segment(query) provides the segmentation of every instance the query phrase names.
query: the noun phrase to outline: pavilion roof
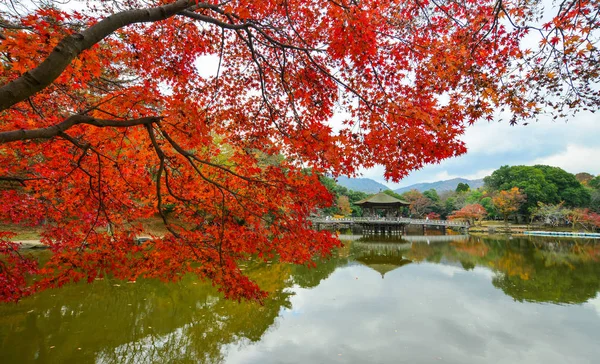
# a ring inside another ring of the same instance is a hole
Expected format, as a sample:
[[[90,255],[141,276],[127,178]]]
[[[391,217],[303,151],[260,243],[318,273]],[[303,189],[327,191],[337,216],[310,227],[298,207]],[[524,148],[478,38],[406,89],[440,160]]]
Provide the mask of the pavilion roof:
[[[368,204],[383,205],[397,204],[406,205],[410,205],[410,203],[396,198],[389,195],[383,192],[381,192],[367,198],[354,203],[356,205]]]
[[[383,259],[380,261],[369,259],[360,259],[356,259],[358,262],[365,265],[381,274],[382,278],[383,278],[385,274],[391,271],[399,268],[405,265],[412,263],[412,261],[407,259]]]

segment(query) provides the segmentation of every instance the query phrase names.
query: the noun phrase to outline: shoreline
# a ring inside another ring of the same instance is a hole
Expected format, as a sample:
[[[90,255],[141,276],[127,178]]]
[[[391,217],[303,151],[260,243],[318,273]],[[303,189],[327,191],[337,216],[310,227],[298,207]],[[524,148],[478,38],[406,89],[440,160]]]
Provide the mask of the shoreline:
[[[20,245],[19,250],[23,250],[48,249],[49,247],[41,242],[40,240],[16,240],[10,242]]]
[[[480,226],[469,229],[468,235],[477,236],[509,235],[530,236],[540,236],[539,233],[547,233],[547,236],[562,237],[576,237],[575,235],[584,234],[579,232],[571,231],[542,231],[538,230],[536,231],[530,227],[524,226]],[[49,246],[44,244],[39,240],[35,239],[24,239],[20,240],[10,241],[19,245],[19,250],[42,250],[49,249]],[[525,232],[535,232],[539,234],[528,234]],[[150,237],[139,237],[142,239],[147,239]],[[573,234],[574,236],[569,236],[569,234]],[[558,234],[561,232],[566,234]]]

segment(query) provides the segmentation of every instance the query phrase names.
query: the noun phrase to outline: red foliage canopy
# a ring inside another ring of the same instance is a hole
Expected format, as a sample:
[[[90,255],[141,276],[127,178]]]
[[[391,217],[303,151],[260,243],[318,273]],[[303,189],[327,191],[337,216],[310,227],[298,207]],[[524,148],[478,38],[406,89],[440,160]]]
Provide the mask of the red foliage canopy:
[[[98,1],[94,7],[72,11],[45,6],[25,9],[33,3],[13,1],[11,8],[0,6],[0,220],[21,224],[44,224],[43,241],[55,252],[32,287],[25,284],[24,274],[37,272],[35,265],[21,258],[5,234],[0,237],[0,252],[8,257],[0,262],[0,299],[13,300],[39,289],[109,274],[128,280],[141,276],[174,279],[189,271],[213,280],[228,297],[259,299],[265,294],[242,274],[237,263],[253,256],[306,264],[314,254],[326,254],[338,241],[328,233],[311,231],[307,217],[314,209],[333,202],[316,178],[319,173],[354,174],[358,168],[384,164],[386,177],[397,180],[411,170],[466,152],[458,138],[465,126],[483,118],[491,119],[495,107],[507,106],[515,117],[534,117],[544,103],[576,109],[598,105],[598,92],[589,86],[598,80],[598,1],[564,1],[548,23],[535,27],[535,2],[471,0],[461,2],[349,0],[321,2],[307,0],[202,2],[194,0]],[[159,212],[170,233],[139,246],[132,242],[141,227],[135,222]],[[527,32],[539,33],[540,45],[533,53],[518,46]],[[339,126],[329,122],[336,111],[345,116]],[[214,63],[214,73],[204,70]],[[560,94],[561,100],[546,96]]]
[[[487,215],[487,212],[483,206],[479,204],[470,204],[465,206],[459,210],[453,212],[449,217],[450,220],[460,219],[467,220],[471,225],[475,221],[481,220],[483,218]]]

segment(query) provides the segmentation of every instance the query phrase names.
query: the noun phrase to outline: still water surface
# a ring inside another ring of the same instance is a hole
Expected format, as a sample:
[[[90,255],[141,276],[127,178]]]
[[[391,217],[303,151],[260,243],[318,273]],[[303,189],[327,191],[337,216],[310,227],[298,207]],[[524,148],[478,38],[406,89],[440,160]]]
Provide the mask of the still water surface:
[[[439,241],[433,238],[409,238],[412,242],[350,241],[329,260],[320,262],[316,269],[275,264],[247,268],[248,273],[273,294],[263,305],[226,301],[208,284],[189,278],[177,283],[166,284],[155,281],[141,281],[131,284],[107,280],[44,292],[15,304],[0,304],[0,363],[377,363],[599,363],[600,354],[600,241],[547,238],[498,238],[454,237],[452,241]]]

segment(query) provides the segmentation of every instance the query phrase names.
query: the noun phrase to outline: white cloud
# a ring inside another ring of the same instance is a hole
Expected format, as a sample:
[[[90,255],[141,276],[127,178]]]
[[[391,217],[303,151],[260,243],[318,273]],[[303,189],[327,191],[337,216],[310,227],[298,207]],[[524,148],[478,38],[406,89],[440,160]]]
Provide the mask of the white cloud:
[[[492,123],[482,122],[467,128],[464,135],[460,139],[464,141],[470,154],[476,153],[489,154],[494,154],[513,150],[521,143],[515,143],[515,139],[518,139],[522,130],[517,130],[518,127],[512,127],[507,123]]]
[[[435,266],[436,272],[437,272],[449,277],[453,277],[455,274],[459,274],[465,271],[463,269],[459,267],[448,265],[444,265],[440,264]]]
[[[539,121],[522,125],[511,126],[508,122],[480,122],[466,129],[465,133],[461,138],[466,144],[469,154],[495,155],[499,153],[512,153],[516,151],[526,151],[530,154],[534,153],[545,154],[559,146],[564,146],[567,142],[574,143],[582,142],[588,144],[592,143],[597,144],[597,140],[589,138],[600,131],[600,115],[588,113],[581,113],[566,122],[555,122],[543,116]]]
[[[581,172],[588,172],[594,174],[600,174],[600,163],[598,163],[598,158],[600,158],[600,146],[592,146],[590,147],[570,144],[565,148],[567,149],[546,157],[535,159],[534,164],[544,164],[559,167],[571,173],[575,174]]]
[[[482,169],[470,174],[461,173],[450,173],[447,169],[437,173],[427,180],[423,180],[423,182],[434,182],[453,179],[457,178],[474,179],[480,179],[490,175],[496,168],[489,168],[487,169]]]
[[[422,182],[433,182],[442,180],[446,180],[453,179],[459,177],[459,176],[448,173],[447,169],[442,171],[434,175],[430,180],[424,181]]]
[[[546,164],[560,167],[571,173],[576,173],[584,171],[595,174],[600,174],[600,164],[595,159],[600,156],[600,113],[579,113],[567,122],[555,122],[546,117],[526,125],[511,126],[506,122],[481,122],[466,128],[466,132],[461,138],[466,144],[468,150],[465,155],[443,161],[439,164],[426,166],[414,172],[397,184],[387,183],[393,189],[423,182],[431,182],[459,177],[474,179],[485,177],[503,165],[523,165]],[[377,167],[363,172],[365,177],[371,178],[383,183],[383,167]]]
[[[474,173],[461,176],[462,178],[471,179],[480,179],[485,177],[491,175],[496,168],[489,168],[491,169],[486,169],[478,170],[478,171]]]

